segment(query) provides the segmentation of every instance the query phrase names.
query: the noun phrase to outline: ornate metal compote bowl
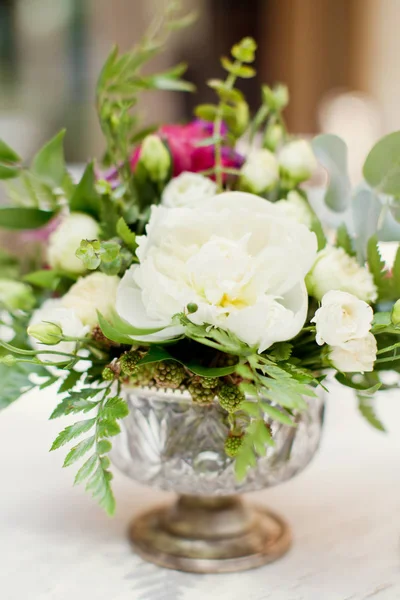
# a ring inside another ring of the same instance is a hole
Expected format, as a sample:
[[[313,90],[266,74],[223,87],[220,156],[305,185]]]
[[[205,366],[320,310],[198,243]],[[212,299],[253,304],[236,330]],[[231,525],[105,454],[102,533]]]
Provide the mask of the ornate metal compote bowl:
[[[130,537],[137,552],[145,559],[169,568],[202,573],[239,571],[256,567],[275,560],[287,551],[291,543],[290,529],[284,520],[264,508],[245,506],[236,494],[263,489],[281,483],[303,470],[313,457],[318,447],[322,430],[324,402],[322,398],[312,398],[309,403],[309,410],[296,416],[297,427],[293,428],[270,421],[275,443],[250,471],[244,481],[238,482],[234,472],[234,461],[225,455],[224,442],[227,436],[226,413],[216,404],[204,407],[193,404],[189,393],[142,388],[125,390],[131,413],[123,422],[121,434],[116,438],[112,456],[113,462],[122,472],[142,483],[179,494],[177,502],[171,506],[154,509],[135,519],[130,528]]]

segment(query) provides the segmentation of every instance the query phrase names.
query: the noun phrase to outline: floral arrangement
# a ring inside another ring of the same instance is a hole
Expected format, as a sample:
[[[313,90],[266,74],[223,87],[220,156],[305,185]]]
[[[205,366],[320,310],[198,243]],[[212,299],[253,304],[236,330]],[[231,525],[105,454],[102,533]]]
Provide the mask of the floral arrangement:
[[[73,181],[63,159],[63,131],[47,143],[27,167],[12,148],[0,140],[0,176],[8,191],[9,205],[0,208],[0,227],[13,231],[17,245],[35,244],[35,252],[21,260],[2,251],[0,289],[0,373],[2,382],[1,409],[35,387],[57,386],[60,400],[50,418],[79,414],[77,422],[64,428],[52,445],[53,450],[72,442],[64,466],[83,460],[74,482],[83,483],[109,513],[114,511],[109,457],[111,438],[120,432],[118,421],[129,413],[121,391],[126,387],[154,387],[185,391],[202,407],[218,401],[231,428],[225,444],[226,453],[235,460],[237,477],[241,479],[274,442],[265,416],[294,427],[296,412],[305,410],[330,370],[339,382],[355,389],[362,414],[377,428],[384,429],[373,409],[373,392],[391,387],[380,380],[382,371],[399,371],[400,323],[400,252],[389,272],[380,256],[379,242],[400,240],[397,201],[400,191],[400,132],[384,137],[371,151],[364,166],[365,182],[352,191],[346,171],[346,146],[337,136],[326,135],[307,141],[289,136],[282,113],[288,102],[287,88],[262,86],[261,106],[253,117],[236,81],[254,76],[255,41],[247,37],[232,48],[231,57],[221,59],[227,78],[208,81],[218,99],[214,105],[198,105],[194,121],[142,130],[134,110],[138,94],[148,90],[193,91],[191,84],[182,79],[186,67],[181,64],[163,73],[143,74],[143,67],[164,47],[169,31],[188,24],[190,17],[177,18],[177,3],[172,3],[164,16],[132,51],[121,55],[114,48],[102,69],[97,88],[97,109],[107,148],[102,163],[89,162],[79,182]],[[306,183],[322,167],[330,174],[327,186],[314,189]]]

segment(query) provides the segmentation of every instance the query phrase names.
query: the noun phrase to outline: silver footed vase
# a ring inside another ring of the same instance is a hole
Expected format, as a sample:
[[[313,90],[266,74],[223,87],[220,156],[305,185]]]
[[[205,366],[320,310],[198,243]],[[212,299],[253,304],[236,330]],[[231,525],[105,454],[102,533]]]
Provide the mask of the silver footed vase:
[[[174,504],[151,510],[135,519],[130,528],[130,537],[135,550],[145,559],[168,568],[200,573],[233,572],[249,569],[271,562],[284,554],[291,546],[291,533],[289,527],[281,517],[262,507],[253,507],[242,503],[238,494],[269,488],[293,477],[308,465],[318,448],[321,439],[324,411],[324,395],[308,399],[308,410],[294,415],[296,427],[290,427],[271,420],[266,422],[270,427],[276,445],[267,448],[266,456],[258,458],[256,467],[249,470],[246,479],[239,482],[234,473],[234,459],[228,457],[224,450],[224,443],[229,431],[226,412],[217,403],[202,407],[193,402],[188,392],[143,388],[127,389],[123,391],[131,413],[121,424],[121,433],[114,442],[111,458],[117,468],[133,479],[147,485],[177,493],[179,498]]]

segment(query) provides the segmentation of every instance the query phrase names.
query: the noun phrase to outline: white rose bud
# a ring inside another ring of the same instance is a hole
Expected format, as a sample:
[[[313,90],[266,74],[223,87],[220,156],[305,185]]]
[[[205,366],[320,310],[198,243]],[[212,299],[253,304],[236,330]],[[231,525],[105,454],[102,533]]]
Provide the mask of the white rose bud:
[[[167,179],[171,166],[171,157],[167,148],[160,138],[156,135],[148,135],[143,141],[141,149],[139,162],[144,166],[152,180],[156,182],[161,182]]]
[[[276,206],[288,217],[310,228],[313,222],[314,214],[307,200],[297,191],[292,191],[288,193],[287,199],[283,199],[276,202]]]
[[[88,328],[84,326],[73,310],[63,307],[61,299],[50,299],[45,301],[41,308],[34,312],[29,327],[29,331],[35,331],[34,327],[39,324],[46,323],[51,323],[58,326],[64,336],[74,338],[84,338],[88,332]],[[64,341],[52,346],[52,350],[69,354],[74,352],[76,348],[76,342],[72,341]],[[59,355],[41,355],[42,360],[52,362],[64,362],[67,358]],[[32,346],[38,350],[43,349],[43,343],[38,342],[36,339],[31,337]]]
[[[63,332],[60,326],[54,323],[45,322],[41,322],[34,325],[30,325],[27,331],[28,335],[35,339],[42,344],[49,345],[56,345],[61,341],[63,336]]]
[[[372,333],[368,333],[365,337],[357,339],[350,340],[340,346],[335,346],[330,349],[329,357],[332,364],[339,372],[360,373],[373,371],[377,353],[377,345],[376,340]]]
[[[244,190],[257,194],[267,192],[275,186],[279,179],[279,167],[277,159],[273,153],[266,149],[262,149],[252,152],[241,169],[240,182],[240,187]]]
[[[316,312],[314,317],[311,322],[316,323],[316,327],[317,333],[316,340],[319,345],[326,343],[332,346],[338,346],[347,342],[352,339],[364,338],[370,330],[373,318],[373,310],[367,303],[346,292],[332,290],[325,295],[322,300],[321,306]]]
[[[331,290],[338,290],[347,292],[368,303],[373,302],[377,299],[377,289],[374,283],[372,275],[367,268],[360,266],[355,258],[348,255],[342,248],[337,248],[332,246],[328,246],[318,254],[317,259],[312,269],[308,275],[306,281],[309,294],[318,300],[322,300],[323,296]]]
[[[196,173],[184,172],[172,179],[165,188],[162,195],[161,204],[169,208],[188,207],[193,207],[202,201],[213,196],[217,193],[217,186],[215,182],[208,178]]]
[[[97,310],[106,318],[109,318],[113,309],[115,308],[117,290],[120,280],[117,276],[109,276],[99,272],[95,272],[77,281],[62,299],[62,304],[65,308],[72,309],[83,324],[91,328],[95,327],[98,323],[98,319]]]
[[[307,180],[311,177],[317,168],[317,161],[311,146],[306,140],[296,140],[285,145],[281,150],[279,154],[279,162],[282,173],[293,181],[297,183]]]
[[[47,253],[47,257],[49,264],[53,269],[77,275],[82,274],[86,271],[85,265],[75,254],[83,239],[93,240],[98,238],[100,231],[99,225],[91,216],[78,212],[73,212],[64,217],[59,226],[50,236]]]

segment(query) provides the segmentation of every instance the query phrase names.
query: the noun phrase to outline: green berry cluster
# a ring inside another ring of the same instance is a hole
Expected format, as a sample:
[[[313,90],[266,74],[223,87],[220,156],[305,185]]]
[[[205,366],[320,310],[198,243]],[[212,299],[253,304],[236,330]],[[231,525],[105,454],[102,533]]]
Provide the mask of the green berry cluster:
[[[136,371],[131,375],[130,380],[130,385],[137,387],[148,387],[154,385],[154,373],[155,369],[153,363],[148,365],[138,366]]]
[[[141,358],[141,354],[136,351],[130,351],[125,353],[120,357],[119,362],[122,374],[126,376],[131,376],[136,372],[138,368],[137,364]]]
[[[102,376],[103,380],[108,381],[113,381],[116,376],[115,372],[113,370],[110,366],[106,366],[108,367],[105,367],[102,373]]]
[[[240,405],[245,399],[245,396],[238,386],[231,384],[223,384],[218,391],[218,396],[219,402],[222,408],[224,408],[227,412],[232,413],[236,412]]]
[[[218,383],[218,379],[210,378],[194,377],[191,381],[188,387],[188,390],[191,395],[194,402],[201,405],[207,405],[212,404],[215,398],[217,391]]]
[[[178,388],[186,377],[186,371],[182,365],[175,361],[171,360],[167,360],[158,363],[155,369],[154,377],[158,386],[163,387],[175,389]]]
[[[236,457],[242,445],[243,441],[243,435],[233,435],[231,434],[226,438],[224,446],[225,452],[227,456],[232,458]]]

